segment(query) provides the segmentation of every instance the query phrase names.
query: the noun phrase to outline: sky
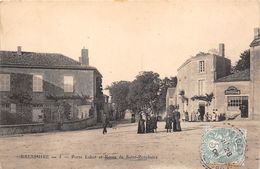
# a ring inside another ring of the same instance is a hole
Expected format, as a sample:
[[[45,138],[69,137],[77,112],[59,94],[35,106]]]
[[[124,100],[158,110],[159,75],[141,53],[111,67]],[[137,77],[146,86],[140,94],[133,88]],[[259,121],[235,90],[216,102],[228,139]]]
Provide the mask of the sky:
[[[77,60],[83,47],[88,48],[89,50],[90,65],[95,67],[103,74],[103,86],[105,87],[115,81],[126,80],[132,81],[140,71],[153,71],[159,73],[161,77],[177,75],[177,69],[186,60],[201,51],[206,53],[209,49],[218,48],[218,43],[225,43],[225,49],[226,57],[231,58],[233,65],[239,58],[240,53],[249,48],[249,44],[253,39],[253,29],[260,26],[260,0],[178,0],[168,1],[164,0],[152,1],[129,1],[125,0],[105,1],[27,1],[20,0],[14,1],[7,1],[3,0],[0,3],[0,50],[16,50],[18,46],[22,46],[22,50],[27,51],[53,53],[60,53]]]

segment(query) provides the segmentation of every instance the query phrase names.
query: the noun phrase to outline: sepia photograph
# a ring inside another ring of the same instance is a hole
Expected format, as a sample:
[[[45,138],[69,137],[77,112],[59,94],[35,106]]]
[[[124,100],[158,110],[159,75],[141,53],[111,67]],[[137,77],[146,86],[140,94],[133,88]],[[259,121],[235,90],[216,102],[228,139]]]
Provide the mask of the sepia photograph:
[[[260,0],[0,0],[0,169],[180,169],[260,169],[260,4]]]

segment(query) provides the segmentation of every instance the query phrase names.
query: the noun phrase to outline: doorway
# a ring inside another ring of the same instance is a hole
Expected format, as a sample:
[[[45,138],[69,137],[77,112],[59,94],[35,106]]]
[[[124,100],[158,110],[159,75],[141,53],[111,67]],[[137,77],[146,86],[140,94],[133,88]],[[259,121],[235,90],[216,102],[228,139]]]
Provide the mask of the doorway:
[[[243,98],[242,99],[242,104],[240,105],[241,117],[242,118],[248,118],[248,99],[249,98],[245,97]]]
[[[205,109],[205,104],[203,103],[199,103],[199,106],[200,118],[201,121],[204,121]]]

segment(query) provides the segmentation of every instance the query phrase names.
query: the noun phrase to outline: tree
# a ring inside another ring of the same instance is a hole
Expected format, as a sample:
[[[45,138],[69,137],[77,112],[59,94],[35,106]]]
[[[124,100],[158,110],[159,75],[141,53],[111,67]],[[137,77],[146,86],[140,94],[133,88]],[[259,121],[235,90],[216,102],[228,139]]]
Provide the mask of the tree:
[[[32,75],[29,74],[15,73],[12,75],[11,83],[19,83],[19,85],[15,85],[11,86],[10,98],[12,101],[10,102],[12,102],[19,105],[20,107],[20,113],[25,113],[22,111],[26,111],[25,109],[31,106],[32,104],[33,99],[32,95],[33,95],[32,89],[32,85],[29,84],[32,84]]]
[[[158,102],[158,100],[159,96],[161,79],[159,78],[159,74],[151,71],[146,71],[148,72],[141,72],[131,84],[129,90],[128,99],[129,105],[132,107],[130,108],[136,112],[138,112],[143,111],[149,108],[153,108]]]
[[[71,119],[73,115],[72,116],[71,112],[72,114],[71,109],[72,106],[68,103],[64,101],[63,103],[64,111],[65,118],[68,120],[72,120]]]
[[[102,79],[99,75],[96,79],[96,97],[100,99],[100,98],[103,99],[103,90],[102,83]]]
[[[10,96],[10,100],[11,99],[15,102],[13,103],[19,104],[21,109],[20,108],[21,113],[25,113],[23,111],[25,110],[23,109],[31,105],[32,103],[32,96],[29,92],[25,91],[17,91],[16,93],[12,93]]]
[[[127,109],[129,108],[127,98],[129,91],[129,87],[131,83],[132,82],[124,81],[121,81],[117,82],[113,82],[112,85],[107,87],[111,96],[111,99],[112,103],[115,103],[118,111],[123,112]]]
[[[188,99],[185,95],[185,91],[183,90],[182,89],[179,93],[179,94],[181,97],[182,102],[184,105],[185,101],[188,103]]]
[[[233,72],[242,71],[250,68],[250,50],[248,50],[250,49],[246,50],[242,53],[240,54],[240,58],[237,62],[235,66],[233,68]]]
[[[164,79],[160,79],[159,74],[151,71],[146,71],[144,72],[140,72],[132,82],[126,81],[113,82],[112,85],[107,87],[110,93],[112,102],[116,105],[118,111],[123,112],[127,109],[131,109],[133,111],[137,113],[151,108],[155,112],[165,111],[167,89],[170,87],[176,87],[177,83],[177,77],[169,77],[171,78],[165,77]]]
[[[102,78],[99,76],[97,76],[96,81],[96,95],[94,99],[94,102],[96,106],[97,115],[97,119],[99,123],[101,120],[101,110],[105,109],[104,108],[104,98],[103,91],[102,82]]]

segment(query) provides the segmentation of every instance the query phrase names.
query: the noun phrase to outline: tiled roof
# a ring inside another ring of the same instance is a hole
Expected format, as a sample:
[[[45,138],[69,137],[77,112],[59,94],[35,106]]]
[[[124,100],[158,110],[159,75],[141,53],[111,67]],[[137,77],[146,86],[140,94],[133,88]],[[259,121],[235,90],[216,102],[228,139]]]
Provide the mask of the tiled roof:
[[[6,51],[0,51],[0,58],[1,64],[13,64],[26,65],[30,65],[37,66],[35,65],[44,66],[57,66],[76,65],[80,65],[80,63],[72,59],[61,54],[51,53],[44,53],[26,52],[22,52],[22,55],[20,56],[16,53],[18,52]]]
[[[225,82],[240,81],[249,81],[250,79],[250,71],[251,70],[247,69],[246,70],[238,72],[235,73],[218,79],[217,78],[216,82]]]
[[[87,69],[98,70],[94,67],[82,65],[81,64],[81,63],[68,57],[61,54],[53,53],[44,53],[28,52],[24,52],[23,51],[21,55],[18,55],[16,51],[0,51],[0,65],[3,67],[27,67],[32,68],[36,67],[47,68],[58,68],[79,69]]]

